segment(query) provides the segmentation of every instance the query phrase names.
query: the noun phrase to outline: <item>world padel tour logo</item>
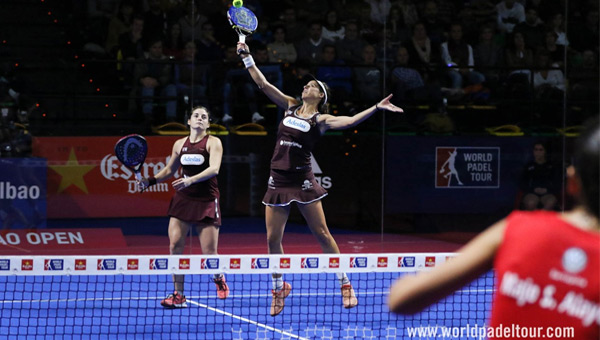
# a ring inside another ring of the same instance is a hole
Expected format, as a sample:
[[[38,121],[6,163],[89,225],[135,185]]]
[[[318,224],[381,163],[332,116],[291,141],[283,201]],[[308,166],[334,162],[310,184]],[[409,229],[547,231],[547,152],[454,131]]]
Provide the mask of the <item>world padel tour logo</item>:
[[[9,271],[10,269],[10,260],[8,259],[0,259],[0,271]]]
[[[350,268],[366,268],[367,266],[367,258],[365,257],[351,257],[350,260]]]
[[[435,183],[435,188],[499,188],[500,159],[500,148],[496,147],[436,147],[436,160]]]
[[[398,267],[415,267],[415,257],[409,256],[407,257],[398,257]]]
[[[166,270],[168,267],[168,259],[164,258],[162,259],[150,259],[149,264],[149,269],[152,270]]]
[[[200,268],[203,269],[218,269],[219,267],[219,259],[217,258],[202,258],[201,260],[201,264]]]
[[[268,269],[269,267],[269,258],[252,258],[251,265],[251,269]]]
[[[44,270],[47,271],[62,271],[64,267],[64,260],[62,259],[45,259],[44,262]]]
[[[302,258],[301,261],[301,268],[306,269],[314,269],[318,268],[319,264],[319,258],[314,257],[311,257],[307,258]]]
[[[116,259],[98,259],[97,264],[97,269],[100,270],[116,270]]]

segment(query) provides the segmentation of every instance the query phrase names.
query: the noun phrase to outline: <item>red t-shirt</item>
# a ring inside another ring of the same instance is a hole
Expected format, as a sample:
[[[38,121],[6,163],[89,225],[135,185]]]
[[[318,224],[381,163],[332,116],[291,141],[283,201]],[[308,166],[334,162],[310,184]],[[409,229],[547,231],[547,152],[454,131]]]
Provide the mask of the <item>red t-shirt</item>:
[[[489,326],[504,329],[497,332],[508,332],[505,328],[510,328],[510,338],[547,338],[551,337],[563,339],[600,339],[600,233],[582,230],[564,221],[557,213],[538,211],[536,212],[514,212],[508,218],[504,239],[495,258],[495,266],[498,282]],[[574,337],[569,337],[568,330],[562,327],[573,327]],[[507,338],[499,333],[488,337],[492,339]]]

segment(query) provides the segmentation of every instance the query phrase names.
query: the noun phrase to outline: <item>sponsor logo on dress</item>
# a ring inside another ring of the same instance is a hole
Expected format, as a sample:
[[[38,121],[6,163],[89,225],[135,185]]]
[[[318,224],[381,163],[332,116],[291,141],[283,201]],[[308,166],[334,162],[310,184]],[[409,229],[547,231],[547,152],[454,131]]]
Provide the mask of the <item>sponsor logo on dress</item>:
[[[284,119],[283,124],[288,127],[294,129],[304,132],[308,132],[310,129],[310,124],[307,122],[303,120],[289,116]]]
[[[303,184],[302,185],[302,190],[304,190],[304,191],[312,189],[313,185],[309,180],[304,180]]]
[[[565,270],[570,273],[575,274],[581,272],[586,267],[587,263],[587,256],[585,252],[581,248],[575,247],[571,247],[564,252],[562,258],[562,265]]]
[[[281,140],[280,143],[281,146],[285,146],[292,147],[300,148],[300,150],[303,146],[300,144],[296,142],[292,141],[287,141]]]
[[[200,165],[204,164],[205,160],[204,156],[200,154],[186,154],[181,156],[181,164],[184,165]]]

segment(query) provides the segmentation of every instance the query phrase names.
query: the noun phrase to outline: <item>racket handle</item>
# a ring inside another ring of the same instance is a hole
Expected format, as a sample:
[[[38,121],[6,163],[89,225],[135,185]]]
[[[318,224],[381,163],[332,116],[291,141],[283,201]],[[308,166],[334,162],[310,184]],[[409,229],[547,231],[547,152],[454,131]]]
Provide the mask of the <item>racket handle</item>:
[[[139,181],[143,180],[142,179],[141,173],[138,171],[136,171],[135,174],[136,179]]]
[[[246,35],[242,34],[238,34],[239,38],[239,42],[244,43],[245,43],[246,39]],[[249,51],[248,51],[244,49],[238,49],[237,52],[238,55],[243,54],[249,54]]]

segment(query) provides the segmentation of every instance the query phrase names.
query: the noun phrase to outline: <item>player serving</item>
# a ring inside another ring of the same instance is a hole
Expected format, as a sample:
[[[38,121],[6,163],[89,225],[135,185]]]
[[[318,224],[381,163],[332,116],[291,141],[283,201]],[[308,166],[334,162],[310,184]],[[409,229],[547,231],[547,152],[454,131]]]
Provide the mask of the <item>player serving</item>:
[[[196,226],[203,254],[217,255],[217,251],[219,231],[221,220],[219,201],[220,195],[216,178],[221,165],[223,150],[221,141],[216,137],[206,134],[210,124],[210,114],[206,108],[199,106],[192,109],[192,113],[187,122],[190,127],[190,135],[176,141],[173,146],[171,156],[167,165],[153,177],[143,178],[138,182],[140,190],[166,180],[175,175],[176,171],[181,167],[183,176],[174,180],[172,185],[176,192],[171,201],[168,211],[170,218],[168,230],[170,244],[169,248],[172,255],[182,254],[184,249],[186,236],[192,226]],[[173,275],[175,291],[160,302],[164,308],[186,308],[187,304],[184,292],[184,275]],[[215,274],[213,280],[216,286],[218,298],[223,299],[227,298],[229,294],[229,288],[222,274]]]
[[[242,52],[243,61],[253,80],[272,102],[286,110],[284,118],[279,125],[275,149],[271,161],[271,167],[267,192],[264,199],[269,254],[283,254],[282,240],[292,201],[296,203],[308,226],[317,239],[324,253],[341,253],[327,226],[321,200],[327,193],[315,179],[311,166],[311,153],[318,140],[329,129],[340,130],[355,126],[367,119],[379,110],[387,110],[395,112],[404,111],[390,102],[391,94],[371,107],[353,116],[334,116],[329,113],[330,90],[327,84],[314,78],[306,83],[300,101],[291,96],[283,94],[280,90],[268,82],[263,74],[255,64],[246,43],[238,42],[237,50]],[[290,294],[291,284],[284,282],[281,274],[272,274],[272,301],[270,313],[273,317],[284,309],[284,299]],[[341,289],[344,308],[352,308],[358,304],[353,287],[345,273],[337,273]]]

